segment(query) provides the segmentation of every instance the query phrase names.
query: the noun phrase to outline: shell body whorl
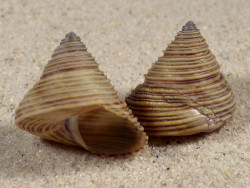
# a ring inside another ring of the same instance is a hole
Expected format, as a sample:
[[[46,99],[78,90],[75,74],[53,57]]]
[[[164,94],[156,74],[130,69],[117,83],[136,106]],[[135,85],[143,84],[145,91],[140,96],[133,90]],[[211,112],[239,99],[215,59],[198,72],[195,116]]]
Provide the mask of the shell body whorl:
[[[76,145],[81,146],[94,153],[108,155],[129,155],[145,147],[147,143],[147,137],[137,120],[124,102],[120,101],[115,90],[103,72],[99,70],[98,65],[95,60],[75,33],[69,32],[52,54],[52,58],[48,63],[45,68],[40,79],[25,96],[16,111],[16,122],[17,126],[31,133],[47,139],[71,145]]]
[[[126,99],[129,107],[142,125],[149,136],[175,136],[188,135],[203,132],[210,132],[224,125],[233,117],[236,107],[233,93],[229,85],[220,71],[220,67],[216,60],[214,55],[209,50],[205,40],[201,35],[199,30],[192,21],[189,21],[182,29],[164,52],[164,56],[159,58],[145,76],[145,81],[136,88]]]

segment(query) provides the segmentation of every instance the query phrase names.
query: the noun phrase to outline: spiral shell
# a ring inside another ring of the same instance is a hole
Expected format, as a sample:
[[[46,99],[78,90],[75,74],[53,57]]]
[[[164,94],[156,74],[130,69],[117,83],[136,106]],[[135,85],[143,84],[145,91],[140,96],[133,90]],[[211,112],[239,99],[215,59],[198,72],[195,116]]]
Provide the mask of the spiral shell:
[[[126,100],[130,109],[132,109],[134,115],[137,116],[139,121],[149,136],[175,136],[188,135],[203,132],[210,132],[226,124],[233,117],[236,107],[233,93],[225,78],[220,72],[220,67],[216,60],[214,55],[209,50],[205,40],[201,35],[199,30],[191,20],[183,28],[164,52],[164,56],[159,58],[152,66],[145,77],[144,83],[137,86],[137,87]]]
[[[34,86],[24,97],[16,111],[16,122],[17,126],[31,133],[47,139],[67,144],[80,146],[94,153],[108,155],[129,155],[145,147],[147,143],[147,137],[137,120],[124,102],[120,101],[115,90],[103,72],[99,70],[98,65],[95,60],[75,33],[70,32],[61,42],[54,52],[51,59],[46,66],[39,81]]]

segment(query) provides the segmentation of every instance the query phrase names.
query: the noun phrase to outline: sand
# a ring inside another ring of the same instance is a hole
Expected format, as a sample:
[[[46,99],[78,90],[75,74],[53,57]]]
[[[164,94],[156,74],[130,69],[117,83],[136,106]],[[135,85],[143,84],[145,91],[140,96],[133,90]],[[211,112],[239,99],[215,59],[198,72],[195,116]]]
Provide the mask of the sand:
[[[116,0],[104,1],[100,0],[84,1],[77,0],[71,1],[1,0],[0,5],[0,148],[0,187],[125,187],[228,187],[243,188],[250,187],[250,78],[249,52],[250,48],[250,0],[213,0],[207,1],[197,0],[187,1],[183,0],[177,1],[164,0],[146,1],[140,0],[120,1]],[[156,60],[186,22],[190,19],[194,21],[209,45],[212,52],[216,57],[228,81],[231,85],[235,94],[238,108],[237,113],[232,123],[212,133],[183,137],[170,137],[155,139],[150,139],[148,147],[133,157],[124,159],[97,156],[82,149],[42,140],[38,137],[30,134],[16,127],[14,121],[15,110],[24,95],[33,85],[38,80],[43,69],[55,48],[69,31],[73,31],[79,35],[99,64],[101,69],[108,76],[122,100],[134,88],[145,80],[143,76]]]

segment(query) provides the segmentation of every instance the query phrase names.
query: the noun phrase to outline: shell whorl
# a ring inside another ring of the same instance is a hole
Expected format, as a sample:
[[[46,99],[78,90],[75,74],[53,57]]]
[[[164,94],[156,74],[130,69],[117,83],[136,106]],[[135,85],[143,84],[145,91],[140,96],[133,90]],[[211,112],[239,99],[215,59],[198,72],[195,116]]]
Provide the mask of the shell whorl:
[[[109,155],[129,155],[145,147],[147,143],[147,137],[137,120],[124,102],[120,101],[115,90],[107,78],[99,68],[93,56],[88,52],[86,47],[75,33],[69,32],[52,54],[51,59],[46,66],[39,80],[25,96],[16,111],[16,124],[21,128],[31,133],[47,139],[68,144],[81,146],[94,153]]]
[[[129,107],[142,125],[149,136],[172,136],[187,135],[202,132],[210,132],[220,127],[228,122],[233,116],[236,107],[232,91],[225,78],[220,72],[220,67],[216,60],[214,55],[209,50],[205,40],[201,35],[199,30],[192,21],[189,21],[176,36],[174,41],[169,44],[162,57],[159,58],[145,76],[145,81],[136,88],[126,100]]]

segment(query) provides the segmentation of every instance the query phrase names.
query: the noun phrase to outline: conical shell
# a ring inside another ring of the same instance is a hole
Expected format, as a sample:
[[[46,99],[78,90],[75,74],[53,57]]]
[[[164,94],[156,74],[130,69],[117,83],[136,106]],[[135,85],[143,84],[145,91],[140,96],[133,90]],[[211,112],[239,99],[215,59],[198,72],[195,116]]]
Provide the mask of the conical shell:
[[[210,132],[226,124],[233,116],[236,107],[233,93],[225,78],[220,72],[220,67],[216,60],[214,55],[209,50],[205,40],[193,22],[189,21],[183,28],[164,52],[164,55],[157,60],[152,66],[145,77],[144,83],[137,86],[137,87],[126,100],[130,109],[132,109],[134,115],[137,116],[139,121],[149,136],[175,136],[188,135],[203,132]]]
[[[108,155],[129,155],[145,147],[147,143],[147,137],[137,120],[124,102],[120,101],[115,90],[105,75],[99,70],[98,65],[95,60],[75,33],[70,32],[61,42],[54,52],[51,59],[46,66],[39,81],[34,86],[24,97],[16,111],[16,124],[21,128],[31,133],[47,139],[71,145],[76,145],[81,146],[94,153]]]

